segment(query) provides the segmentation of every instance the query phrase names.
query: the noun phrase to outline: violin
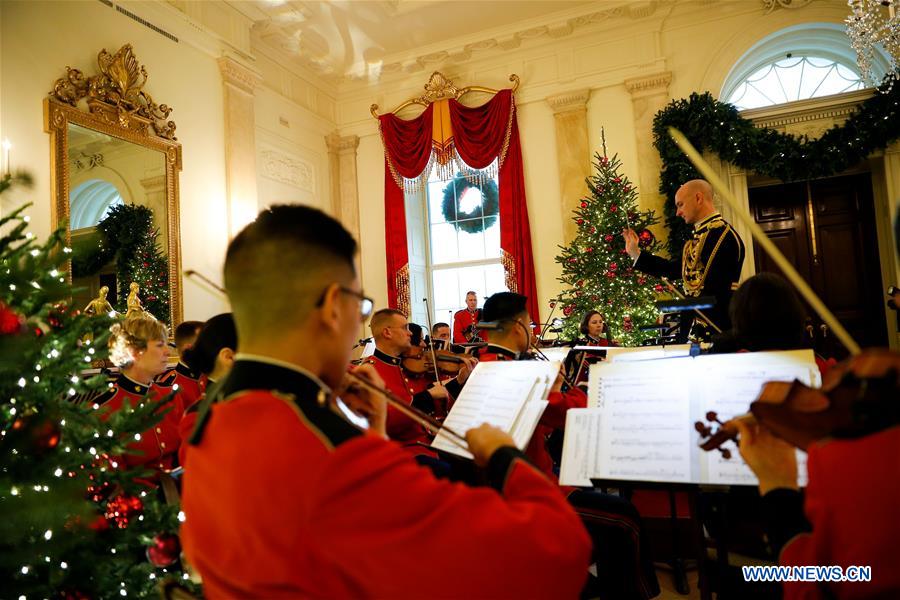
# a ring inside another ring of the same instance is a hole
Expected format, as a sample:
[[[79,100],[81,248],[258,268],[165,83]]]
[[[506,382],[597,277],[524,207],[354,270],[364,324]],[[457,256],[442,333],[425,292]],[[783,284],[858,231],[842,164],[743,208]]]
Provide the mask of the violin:
[[[455,377],[459,373],[461,366],[466,362],[459,355],[449,350],[435,349],[433,353],[420,346],[415,346],[403,356],[401,364],[406,371],[415,376],[423,376],[428,373],[433,373],[435,369],[434,364],[437,359],[437,369],[442,376],[449,377]]]
[[[699,420],[694,426],[702,438],[700,446],[705,451],[719,450],[727,460],[732,453],[721,445],[729,441],[738,441],[736,421],[762,424],[775,435],[804,451],[813,443],[829,438],[853,439],[876,433],[890,427],[900,424],[900,353],[882,349],[874,349],[865,351],[832,368],[828,373],[821,389],[811,388],[799,382],[770,382],[765,384],[758,398],[750,405],[750,414],[742,415],[723,423],[713,411],[706,414],[707,421],[719,424],[718,429]]]

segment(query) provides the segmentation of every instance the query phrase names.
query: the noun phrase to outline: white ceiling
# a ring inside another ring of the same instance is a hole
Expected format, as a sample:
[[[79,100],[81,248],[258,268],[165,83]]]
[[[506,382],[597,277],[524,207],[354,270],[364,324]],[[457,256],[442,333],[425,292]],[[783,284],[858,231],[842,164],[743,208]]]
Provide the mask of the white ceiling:
[[[409,62],[430,63],[448,59],[460,62],[467,60],[475,53],[495,48],[517,47],[522,41],[546,35],[566,35],[579,24],[577,16],[597,11],[605,13],[643,11],[657,3],[613,0],[344,0],[318,1],[287,0],[232,0],[227,3],[253,21],[254,43],[270,47],[334,82],[365,78],[370,80],[379,78],[382,72],[395,72],[408,68]]]

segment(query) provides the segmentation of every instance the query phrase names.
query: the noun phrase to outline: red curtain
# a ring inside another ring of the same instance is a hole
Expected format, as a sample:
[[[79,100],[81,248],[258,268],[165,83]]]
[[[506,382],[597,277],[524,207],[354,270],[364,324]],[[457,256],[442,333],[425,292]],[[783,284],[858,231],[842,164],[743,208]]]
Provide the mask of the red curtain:
[[[483,169],[499,158],[499,201],[502,259],[506,275],[506,283],[510,290],[527,296],[529,312],[536,322],[540,323],[539,304],[537,300],[521,151],[512,90],[502,90],[483,106],[468,108],[454,100],[448,101],[455,148],[460,158],[473,168]],[[385,150],[385,210],[389,305],[409,314],[408,263],[403,187],[401,177],[411,179],[418,177],[429,164],[432,150],[432,105],[420,117],[406,122],[390,114],[379,117]]]

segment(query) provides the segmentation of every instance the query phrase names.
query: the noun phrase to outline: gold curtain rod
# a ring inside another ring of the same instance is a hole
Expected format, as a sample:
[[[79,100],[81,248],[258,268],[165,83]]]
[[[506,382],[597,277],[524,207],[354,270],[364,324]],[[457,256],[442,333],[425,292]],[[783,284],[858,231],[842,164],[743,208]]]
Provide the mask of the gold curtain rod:
[[[407,107],[416,104],[426,107],[436,101],[451,98],[458,99],[469,92],[479,92],[491,94],[496,94],[502,90],[479,86],[469,86],[462,88],[457,88],[450,79],[435,70],[429,79],[428,83],[424,86],[425,95],[405,101],[389,113],[395,114]],[[520,83],[519,77],[515,74],[511,74],[508,80],[513,83],[511,90],[512,94],[516,92]],[[370,111],[374,118],[378,119],[380,116],[378,112],[378,104],[371,104]]]

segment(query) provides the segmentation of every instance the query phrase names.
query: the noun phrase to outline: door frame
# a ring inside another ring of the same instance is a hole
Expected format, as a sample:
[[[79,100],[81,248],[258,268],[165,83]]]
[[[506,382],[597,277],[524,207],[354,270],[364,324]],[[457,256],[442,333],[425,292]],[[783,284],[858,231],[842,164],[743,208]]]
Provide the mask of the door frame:
[[[834,175],[844,175],[867,171],[871,173],[882,290],[891,285],[900,285],[900,265],[893,225],[900,205],[900,142],[895,142],[884,150],[873,153],[862,165]],[[743,111],[740,115],[752,121],[757,128],[764,127],[795,135],[806,135],[813,139],[818,138],[833,126],[842,124],[862,102],[874,95],[874,90],[866,89],[857,91]],[[704,157],[726,183],[746,214],[750,214],[749,188],[779,181],[754,175],[739,167],[721,160],[714,154],[704,153]],[[741,275],[741,281],[755,274],[755,256],[750,229],[738,220],[731,208],[716,197],[716,204],[725,219],[732,223],[739,235],[745,240],[746,254]],[[900,350],[900,334],[898,330],[898,311],[891,310],[883,303],[889,346],[895,350]]]

